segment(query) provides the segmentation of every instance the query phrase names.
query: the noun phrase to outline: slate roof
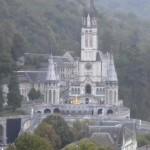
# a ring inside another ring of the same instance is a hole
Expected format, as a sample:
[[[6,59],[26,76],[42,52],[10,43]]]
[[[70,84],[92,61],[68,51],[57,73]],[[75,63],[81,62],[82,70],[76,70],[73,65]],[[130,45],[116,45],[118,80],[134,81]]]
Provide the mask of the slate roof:
[[[40,72],[36,71],[37,72],[31,71],[27,71],[29,72],[18,72],[18,79],[20,83],[26,82],[29,83],[42,83],[40,82],[44,83],[46,80],[47,72],[45,71],[38,71]]]
[[[116,146],[112,138],[109,133],[105,132],[107,133],[104,132],[102,133],[95,133],[91,136],[90,140],[95,143],[97,144],[95,145],[100,145],[106,147],[110,147],[113,149],[111,150],[116,150]]]
[[[91,137],[95,142],[101,144],[105,146],[109,145],[109,146],[113,147],[114,150],[119,150],[123,143],[123,140],[127,141],[132,138],[134,138],[135,134],[135,125],[132,123],[122,124],[112,123],[110,122],[110,125],[107,121],[106,124],[104,123],[99,126],[97,126],[96,125],[95,130],[92,131],[93,133]],[[93,127],[91,126],[93,129],[94,127],[93,125]],[[112,127],[111,125],[112,124]]]

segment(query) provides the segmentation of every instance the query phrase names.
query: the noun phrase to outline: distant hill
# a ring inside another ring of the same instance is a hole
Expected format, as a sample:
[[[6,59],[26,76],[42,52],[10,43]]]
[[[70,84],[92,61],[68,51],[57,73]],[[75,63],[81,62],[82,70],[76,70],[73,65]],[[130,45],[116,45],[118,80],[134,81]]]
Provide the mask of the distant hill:
[[[147,19],[149,16],[150,18],[150,1],[148,0],[96,0],[97,5],[98,3],[98,7],[100,6],[104,7],[106,11],[111,12],[120,12],[129,13],[133,13],[140,17]]]

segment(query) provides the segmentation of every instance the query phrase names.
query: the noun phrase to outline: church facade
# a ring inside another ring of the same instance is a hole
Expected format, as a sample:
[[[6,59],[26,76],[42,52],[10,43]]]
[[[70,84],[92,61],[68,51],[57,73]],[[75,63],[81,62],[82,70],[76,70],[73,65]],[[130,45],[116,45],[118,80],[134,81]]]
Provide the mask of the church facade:
[[[90,5],[88,9],[84,10],[82,19],[81,40],[81,54],[80,58],[75,58],[68,52],[62,56],[53,56],[49,57],[47,70],[29,71],[18,71],[18,75],[20,79],[20,89],[21,93],[25,98],[25,99],[29,100],[28,96],[29,90],[33,87],[41,92],[44,98],[44,101],[49,104],[71,103],[90,104],[114,105],[116,106],[120,105],[118,97],[118,80],[114,62],[113,55],[110,53],[103,53],[98,47],[98,29],[97,24],[96,11],[94,6],[93,1],[90,1]]]

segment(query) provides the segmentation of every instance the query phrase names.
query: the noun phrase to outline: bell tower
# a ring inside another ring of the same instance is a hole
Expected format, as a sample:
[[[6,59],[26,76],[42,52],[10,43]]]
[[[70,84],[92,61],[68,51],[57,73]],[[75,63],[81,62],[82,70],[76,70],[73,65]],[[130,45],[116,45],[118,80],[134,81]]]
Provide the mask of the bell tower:
[[[98,35],[97,24],[96,11],[94,5],[94,0],[90,0],[89,3],[89,4],[88,8],[85,9],[83,13],[82,21],[81,38],[81,61],[96,61],[96,57],[98,49]]]

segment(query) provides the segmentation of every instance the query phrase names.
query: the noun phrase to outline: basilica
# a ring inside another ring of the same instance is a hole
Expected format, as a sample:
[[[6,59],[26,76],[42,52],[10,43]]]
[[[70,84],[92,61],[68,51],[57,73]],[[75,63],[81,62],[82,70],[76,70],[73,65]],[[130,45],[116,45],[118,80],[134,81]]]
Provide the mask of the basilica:
[[[40,92],[42,96],[41,98],[43,102],[47,105],[63,105],[62,107],[69,105],[78,105],[86,107],[93,106],[111,106],[117,108],[123,107],[123,103],[118,97],[118,80],[114,61],[113,54],[108,52],[107,53],[103,53],[98,46],[98,24],[96,12],[94,5],[94,1],[90,0],[88,8],[84,9],[82,18],[81,39],[81,44],[80,57],[73,57],[70,52],[66,52],[63,56],[53,56],[51,52],[47,58],[48,59],[46,67],[41,68],[38,70],[21,70],[17,72],[19,81],[19,85],[21,94],[26,101],[30,101],[28,96],[31,89],[34,88]],[[128,117],[130,116],[128,111]]]

